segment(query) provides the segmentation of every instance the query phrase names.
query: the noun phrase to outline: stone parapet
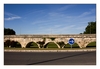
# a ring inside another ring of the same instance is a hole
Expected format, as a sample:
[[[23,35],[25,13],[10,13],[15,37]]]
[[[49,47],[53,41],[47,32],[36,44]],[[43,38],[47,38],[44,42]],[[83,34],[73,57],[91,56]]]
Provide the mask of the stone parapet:
[[[96,34],[59,34],[61,35],[57,34],[59,35],[53,34],[51,35],[47,34],[49,35],[44,35],[40,34],[42,35],[4,35],[4,38],[53,38],[51,37],[56,38],[61,38],[59,37],[63,38],[67,37],[65,38],[83,38],[81,37],[88,38],[96,38]]]

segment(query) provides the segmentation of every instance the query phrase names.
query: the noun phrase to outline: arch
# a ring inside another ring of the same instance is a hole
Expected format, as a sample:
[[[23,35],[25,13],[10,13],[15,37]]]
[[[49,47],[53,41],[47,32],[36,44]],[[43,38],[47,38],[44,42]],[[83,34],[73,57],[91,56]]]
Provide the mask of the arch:
[[[78,44],[76,43],[75,42],[72,46],[72,48],[80,48]],[[64,48],[71,48],[71,46],[68,42],[67,44],[65,44]]]
[[[55,42],[49,42],[45,44],[44,47],[44,48],[48,48],[46,47],[51,48],[60,48],[60,46]]]
[[[29,42],[26,44],[26,48],[39,48],[37,43],[33,42]]]
[[[11,41],[11,47],[17,48],[21,48],[21,44],[17,41]]]
[[[73,38],[75,42],[72,46],[72,48],[81,48],[81,47],[80,43],[78,43],[80,39],[81,38],[76,39],[78,38]],[[61,48],[71,48],[71,46],[68,42],[70,38],[66,38],[64,41],[65,45]]]
[[[4,47],[10,47],[10,44],[11,40],[5,40],[4,43]]]
[[[59,48],[64,48],[65,44],[65,42],[63,41],[58,42],[56,43],[61,47]]]
[[[21,46],[20,42],[12,40],[6,40],[4,43],[4,47],[12,47],[17,48],[21,48]]]
[[[87,44],[86,48],[91,48],[96,47],[96,41],[92,42],[91,42]]]
[[[86,48],[90,43],[95,42],[95,46],[96,44],[96,38],[93,38],[89,39],[89,40],[84,42],[84,48]]]

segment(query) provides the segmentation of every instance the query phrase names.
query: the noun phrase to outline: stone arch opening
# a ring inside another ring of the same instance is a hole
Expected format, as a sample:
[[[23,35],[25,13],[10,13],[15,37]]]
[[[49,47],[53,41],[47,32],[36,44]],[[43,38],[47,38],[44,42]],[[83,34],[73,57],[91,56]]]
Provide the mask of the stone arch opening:
[[[6,40],[4,43],[4,47],[10,47],[10,44],[11,40]]]
[[[11,43],[11,47],[17,48],[21,48],[21,44],[17,41],[12,41]]]
[[[38,45],[34,42],[29,42],[28,44],[27,42],[26,48],[38,48]]]
[[[58,48],[57,44],[53,42],[49,42],[43,47],[46,48]]]
[[[66,45],[64,41],[61,41],[56,43],[61,47],[59,48],[64,48],[65,44]]]
[[[78,44],[76,43],[75,42],[72,46],[72,48],[80,48]],[[71,46],[68,42],[67,44],[65,44],[64,48],[71,48]]]
[[[15,48],[21,48],[21,44],[17,41],[11,40],[13,41],[9,40],[6,40],[4,43],[4,47],[8,47]]]
[[[85,47],[88,48],[93,48],[94,47],[95,49],[96,45],[96,41],[92,42],[91,42]]]

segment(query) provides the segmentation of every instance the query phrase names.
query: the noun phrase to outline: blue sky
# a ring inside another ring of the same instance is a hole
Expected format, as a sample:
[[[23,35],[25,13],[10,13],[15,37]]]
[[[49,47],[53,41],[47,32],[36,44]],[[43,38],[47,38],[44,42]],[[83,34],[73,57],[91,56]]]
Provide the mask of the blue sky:
[[[16,31],[16,34],[77,34],[82,33],[85,29],[85,28],[88,24],[88,22],[95,21],[96,21],[96,4],[4,4],[4,27],[6,28],[10,28]]]

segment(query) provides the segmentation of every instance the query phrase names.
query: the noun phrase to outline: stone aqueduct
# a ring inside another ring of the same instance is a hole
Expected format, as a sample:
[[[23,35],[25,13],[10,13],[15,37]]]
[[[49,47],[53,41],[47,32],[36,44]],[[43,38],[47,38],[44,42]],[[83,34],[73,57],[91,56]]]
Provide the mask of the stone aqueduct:
[[[96,34],[65,34],[63,35],[4,35],[4,42],[7,40],[16,41],[20,43],[22,48],[25,48],[28,43],[31,42],[35,42],[38,46],[40,49],[40,45],[36,42],[41,41],[43,41],[43,38],[45,38],[45,42],[44,47],[47,43],[51,42],[53,42],[59,47],[57,48],[61,48],[57,43],[57,42],[61,42],[62,41],[66,44],[67,44],[69,39],[72,38],[76,41],[74,42],[77,43],[80,48],[82,48],[86,47],[89,43],[94,42],[96,42]],[[56,38],[53,40],[49,39],[51,38]],[[63,46],[62,48],[64,48]]]

